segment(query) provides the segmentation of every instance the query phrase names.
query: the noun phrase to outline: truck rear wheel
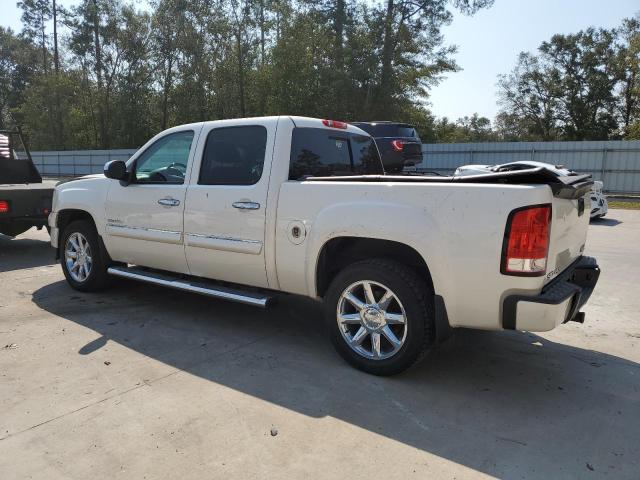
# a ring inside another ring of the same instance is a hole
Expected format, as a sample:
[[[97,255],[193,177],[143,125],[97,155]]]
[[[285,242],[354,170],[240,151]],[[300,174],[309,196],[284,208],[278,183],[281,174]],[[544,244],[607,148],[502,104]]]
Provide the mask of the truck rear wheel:
[[[106,256],[102,250],[101,242],[93,224],[85,220],[79,220],[71,223],[64,229],[60,244],[60,261],[65,276],[68,282],[74,289],[86,292],[99,290],[107,286],[110,278],[107,272]]]
[[[325,317],[331,340],[339,354],[353,366],[365,372],[377,375],[392,375],[402,372],[423,358],[433,344],[435,339],[433,293],[427,282],[419,277],[411,268],[395,261],[383,259],[373,259],[358,262],[348,266],[334,278],[325,297]]]

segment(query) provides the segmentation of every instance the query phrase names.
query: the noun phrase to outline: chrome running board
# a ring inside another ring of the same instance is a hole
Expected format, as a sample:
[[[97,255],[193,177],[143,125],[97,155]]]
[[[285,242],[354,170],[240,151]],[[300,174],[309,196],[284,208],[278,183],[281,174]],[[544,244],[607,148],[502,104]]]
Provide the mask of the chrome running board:
[[[205,280],[194,280],[186,278],[175,277],[168,274],[149,271],[132,267],[109,267],[107,272],[112,275],[144,282],[199,294],[225,300],[266,308],[273,302],[274,298],[270,296],[256,292],[238,290],[221,286]]]

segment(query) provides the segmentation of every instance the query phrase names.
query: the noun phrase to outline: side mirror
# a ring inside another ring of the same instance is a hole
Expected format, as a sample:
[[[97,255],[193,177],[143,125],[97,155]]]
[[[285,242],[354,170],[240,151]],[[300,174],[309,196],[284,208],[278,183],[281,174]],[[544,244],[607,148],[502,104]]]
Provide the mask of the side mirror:
[[[127,178],[127,174],[126,165],[124,161],[120,160],[113,160],[106,163],[104,167],[104,173],[105,177],[112,179],[119,180],[124,180]]]

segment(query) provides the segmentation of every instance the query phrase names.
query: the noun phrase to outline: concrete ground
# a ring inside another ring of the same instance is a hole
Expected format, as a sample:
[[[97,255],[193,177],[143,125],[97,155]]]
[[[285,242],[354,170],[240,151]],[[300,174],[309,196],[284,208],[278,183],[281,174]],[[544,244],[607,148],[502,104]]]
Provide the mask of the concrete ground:
[[[376,378],[351,369],[334,353],[322,330],[320,311],[313,302],[285,296],[274,310],[267,311],[125,281],[103,294],[81,294],[68,287],[48,245],[46,233],[32,231],[13,240],[0,238],[0,469],[1,479],[226,478],[457,478],[640,478],[640,211],[611,210],[608,218],[590,226],[587,253],[597,257],[602,268],[601,280],[587,308],[587,323],[565,325],[548,334],[461,331],[425,363],[395,378]]]

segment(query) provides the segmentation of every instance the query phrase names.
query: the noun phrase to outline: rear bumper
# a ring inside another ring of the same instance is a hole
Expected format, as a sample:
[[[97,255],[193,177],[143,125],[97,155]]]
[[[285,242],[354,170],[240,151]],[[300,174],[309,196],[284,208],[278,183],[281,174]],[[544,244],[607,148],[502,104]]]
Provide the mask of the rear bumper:
[[[0,217],[0,233],[11,236],[16,236],[26,231],[32,227],[36,227],[40,229],[48,224],[45,216],[35,216],[28,216]]]
[[[33,226],[45,226],[48,224],[47,215],[31,215],[29,216],[22,216],[4,217],[0,217],[0,224],[15,224]]]
[[[548,331],[563,323],[573,320],[582,321],[584,315],[579,313],[580,308],[587,302],[599,278],[600,270],[594,258],[583,256],[578,259],[551,282],[546,285],[538,296],[510,295],[504,299],[502,324],[504,329],[512,329],[532,331]]]

